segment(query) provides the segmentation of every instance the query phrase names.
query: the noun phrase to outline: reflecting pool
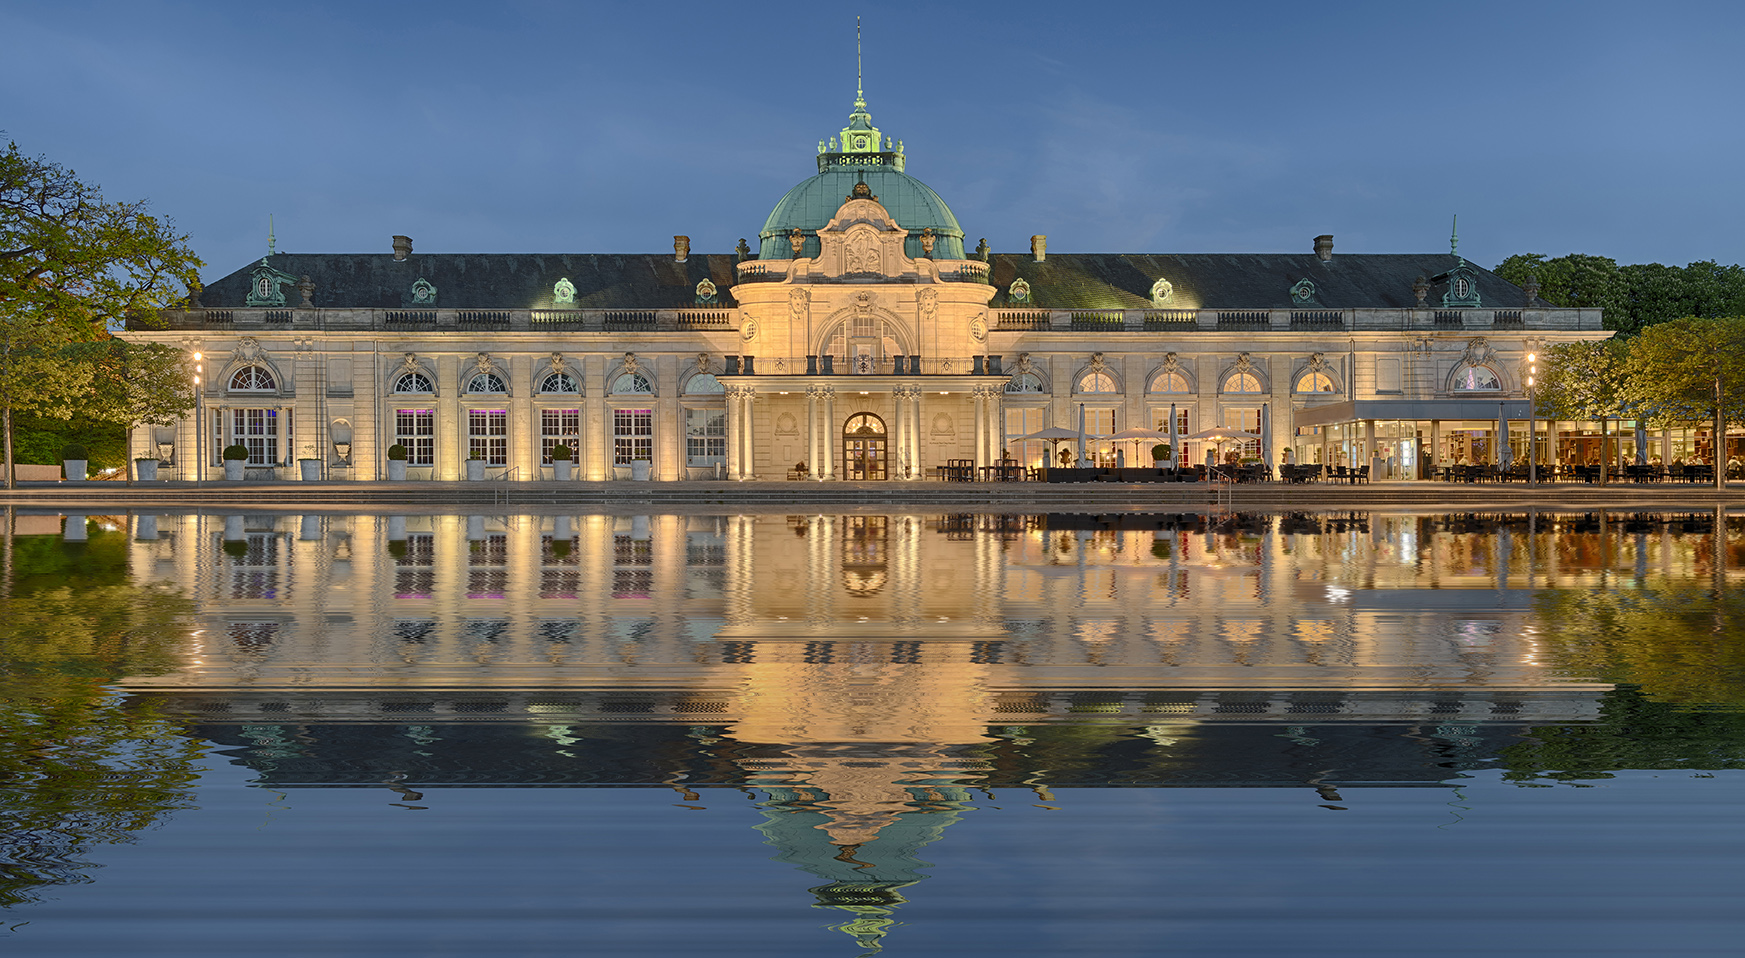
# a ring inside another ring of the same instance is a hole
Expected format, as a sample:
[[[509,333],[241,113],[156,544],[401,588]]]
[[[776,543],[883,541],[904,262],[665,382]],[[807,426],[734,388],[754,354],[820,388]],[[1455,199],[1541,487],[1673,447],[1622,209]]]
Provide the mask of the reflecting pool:
[[[10,515],[0,549],[0,947],[9,955],[962,955],[1733,955],[1745,930],[1745,597],[1745,523],[1722,513],[780,514],[283,514]]]

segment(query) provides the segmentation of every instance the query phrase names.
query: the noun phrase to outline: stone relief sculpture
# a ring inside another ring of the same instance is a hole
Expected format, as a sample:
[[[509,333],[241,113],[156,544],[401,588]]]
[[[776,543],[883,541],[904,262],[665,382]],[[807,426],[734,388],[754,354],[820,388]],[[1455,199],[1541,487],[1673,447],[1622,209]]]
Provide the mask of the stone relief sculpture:
[[[917,301],[919,316],[925,322],[933,320],[936,316],[938,295],[936,290],[930,289],[923,289],[917,295]]]
[[[851,234],[844,246],[846,257],[845,268],[848,273],[882,273],[882,257],[877,236],[869,230],[862,229]]]
[[[493,359],[485,352],[476,353],[475,366],[477,374],[492,374],[497,371],[497,367]]]
[[[1469,340],[1463,354],[1462,361],[1465,365],[1474,366],[1481,366],[1490,363],[1494,358],[1494,352],[1485,338],[1480,337]]]
[[[640,370],[640,364],[635,352],[625,352],[622,362],[622,373],[632,375],[637,374]]]
[[[988,328],[985,311],[977,314],[972,320],[969,326],[969,332],[972,340],[980,344],[987,340]]]
[[[1167,306],[1173,296],[1173,284],[1165,278],[1159,278],[1153,285],[1150,292],[1151,305],[1159,308]]]

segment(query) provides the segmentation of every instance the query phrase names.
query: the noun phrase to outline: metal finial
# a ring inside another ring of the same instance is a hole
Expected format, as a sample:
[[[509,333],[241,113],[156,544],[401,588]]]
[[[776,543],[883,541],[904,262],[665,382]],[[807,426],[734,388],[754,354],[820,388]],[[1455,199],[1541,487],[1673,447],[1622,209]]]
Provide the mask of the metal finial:
[[[1451,229],[1451,254],[1457,257],[1458,239],[1457,226],[1458,218],[1457,213],[1453,218],[1453,225]]]
[[[862,72],[861,17],[857,15],[856,24],[857,68],[857,99],[864,99]]]
[[[276,254],[276,241],[274,233],[273,219],[273,215],[269,213],[269,227],[268,256]]]

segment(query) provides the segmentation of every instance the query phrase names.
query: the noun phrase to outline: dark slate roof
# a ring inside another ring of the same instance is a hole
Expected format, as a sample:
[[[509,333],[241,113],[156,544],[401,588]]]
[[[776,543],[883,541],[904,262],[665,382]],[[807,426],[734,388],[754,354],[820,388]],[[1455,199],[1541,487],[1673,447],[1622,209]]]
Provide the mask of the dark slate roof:
[[[1416,303],[1411,287],[1418,276],[1434,279],[1456,265],[1450,254],[1337,254],[1323,263],[1313,254],[1115,254],[1051,253],[1039,264],[1028,254],[993,255],[994,306],[1075,309],[1148,307],[1155,280],[1169,278],[1177,293],[1170,305],[1218,309],[1321,308],[1406,308]],[[565,276],[576,286],[576,308],[666,309],[692,307],[697,283],[707,277],[721,290],[717,303],[731,306],[737,258],[731,254],[692,254],[685,263],[675,263],[671,254],[414,254],[401,263],[388,254],[279,254],[270,257],[270,266],[288,275],[312,277],[315,306],[333,308],[402,308],[415,280],[422,277],[438,288],[437,308],[480,309],[551,308],[553,286]],[[243,308],[257,260],[205,287],[200,301],[207,308]],[[1492,272],[1475,266],[1482,302],[1486,308],[1521,308],[1524,292]],[[1309,304],[1294,304],[1289,289],[1304,277],[1314,282],[1316,295]],[[1031,285],[1031,303],[1011,302],[1008,288],[1020,276]],[[1446,286],[1435,282],[1427,303],[1438,306]],[[294,288],[283,289],[289,306],[300,301]]]
[[[402,308],[414,282],[421,277],[437,287],[437,308],[480,309],[552,308],[553,285],[566,276],[576,286],[575,308],[657,309],[694,306],[696,283],[707,277],[724,293],[735,281],[735,255],[692,254],[685,263],[675,263],[672,254],[414,254],[400,263],[390,254],[317,254],[279,253],[268,258],[269,266],[293,277],[309,276],[315,285],[313,304],[327,308]],[[244,308],[257,260],[205,287],[200,302],[207,308]],[[294,288],[283,288],[288,306],[301,301]],[[718,294],[717,303],[732,306],[731,298]]]
[[[1412,287],[1418,275],[1432,281],[1458,263],[1451,254],[1336,254],[1326,263],[1313,254],[1200,253],[1192,254],[1095,254],[1050,252],[1042,263],[1027,254],[994,254],[993,261],[994,307],[1011,308],[1027,305],[1011,301],[1008,290],[1015,279],[1022,278],[1031,286],[1031,305],[1053,309],[1142,308],[1150,305],[1150,291],[1158,278],[1169,279],[1176,293],[1169,305],[1218,309],[1287,309],[1408,308],[1416,305]],[[1497,275],[1474,264],[1484,308],[1522,308],[1524,291]],[[1316,296],[1307,304],[1295,304],[1289,290],[1305,277],[1313,282]],[[1437,307],[1447,286],[1435,281],[1426,303]],[[1536,306],[1551,307],[1549,303],[1536,299]]]

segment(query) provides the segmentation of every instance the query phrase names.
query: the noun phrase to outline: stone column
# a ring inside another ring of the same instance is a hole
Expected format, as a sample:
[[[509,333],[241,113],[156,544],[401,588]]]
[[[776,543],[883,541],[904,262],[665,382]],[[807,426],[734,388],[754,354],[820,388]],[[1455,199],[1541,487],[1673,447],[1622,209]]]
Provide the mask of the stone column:
[[[807,386],[807,464],[812,473],[811,478],[822,479],[823,475],[819,456],[820,450],[820,431],[822,427],[818,408],[822,396],[820,387],[816,385]]]
[[[987,448],[988,444],[986,414],[986,390],[984,386],[978,385],[971,387],[975,432],[974,464],[978,469],[989,464],[987,460]]]
[[[753,420],[756,388],[750,385],[741,386],[739,405],[742,409],[740,434],[741,444],[741,477],[748,480],[755,478],[755,433]]]
[[[924,468],[921,457],[923,438],[923,390],[920,384],[911,384],[909,388],[911,400],[910,411],[912,428],[910,432],[911,442],[911,455],[915,478],[921,478]]]
[[[727,440],[726,457],[727,479],[734,480],[741,478],[740,413],[738,406],[739,385],[728,384],[724,388],[725,399]]]
[[[826,480],[836,479],[834,456],[836,433],[840,430],[836,420],[834,400],[835,396],[834,386],[827,385],[819,387],[824,406],[824,435],[820,450],[824,470],[822,478]]]

